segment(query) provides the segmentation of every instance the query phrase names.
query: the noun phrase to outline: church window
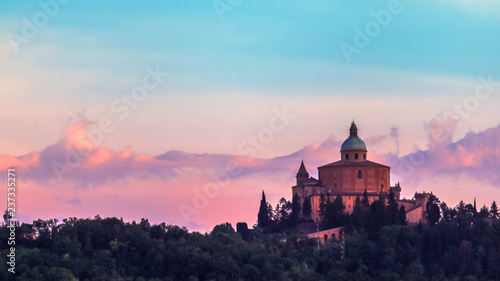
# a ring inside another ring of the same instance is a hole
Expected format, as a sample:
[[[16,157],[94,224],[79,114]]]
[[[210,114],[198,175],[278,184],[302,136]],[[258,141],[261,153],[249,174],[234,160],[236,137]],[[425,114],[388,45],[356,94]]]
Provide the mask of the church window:
[[[356,159],[360,158],[358,157],[358,153],[355,153],[355,159]]]
[[[366,160],[366,154],[363,154],[363,159]]]
[[[346,160],[350,159],[349,158],[349,154],[346,154],[345,157]]]
[[[357,173],[357,177],[358,179],[362,179],[363,177],[362,170],[358,170]]]

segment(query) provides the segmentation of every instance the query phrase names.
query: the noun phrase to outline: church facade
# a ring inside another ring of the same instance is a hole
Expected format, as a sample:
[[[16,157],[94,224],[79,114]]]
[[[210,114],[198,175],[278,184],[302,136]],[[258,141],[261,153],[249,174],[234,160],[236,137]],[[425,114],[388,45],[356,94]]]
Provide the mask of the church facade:
[[[399,183],[391,187],[390,184],[390,167],[385,165],[370,161],[368,159],[366,146],[364,142],[358,135],[358,130],[356,124],[352,121],[349,131],[349,136],[342,145],[340,151],[340,160],[318,167],[318,179],[311,177],[308,173],[303,160],[296,176],[296,185],[292,187],[292,196],[297,194],[303,204],[305,200],[310,200],[312,208],[311,219],[315,222],[320,222],[320,217],[319,210],[321,194],[333,201],[338,195],[342,196],[343,201],[346,213],[351,213],[354,207],[354,203],[357,197],[362,198],[365,190],[366,190],[370,204],[375,201],[381,199],[388,199],[390,190],[393,191],[395,198],[399,205],[404,205],[407,213],[407,218],[409,223],[418,223],[421,221],[425,224],[425,206],[430,196],[430,193],[416,193],[413,199],[400,199],[401,188]]]

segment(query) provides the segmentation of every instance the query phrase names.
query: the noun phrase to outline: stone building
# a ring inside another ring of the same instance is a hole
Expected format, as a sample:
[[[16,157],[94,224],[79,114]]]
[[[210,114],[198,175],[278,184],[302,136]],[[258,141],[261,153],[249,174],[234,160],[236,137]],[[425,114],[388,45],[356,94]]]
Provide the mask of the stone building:
[[[320,221],[319,210],[321,193],[332,200],[341,194],[346,212],[351,213],[353,209],[356,196],[362,198],[365,190],[366,190],[370,204],[376,200],[388,198],[391,188],[399,205],[404,205],[407,212],[407,218],[410,223],[414,223],[425,222],[425,206],[431,193],[416,193],[413,199],[400,199],[401,188],[399,182],[391,187],[390,184],[390,167],[385,165],[370,161],[368,159],[366,146],[364,142],[358,135],[358,130],[356,124],[352,122],[349,132],[349,136],[342,145],[340,151],[340,160],[318,167],[318,179],[311,177],[307,171],[303,160],[296,176],[296,185],[292,187],[292,196],[297,193],[303,205],[304,200],[310,200],[312,208],[311,219],[316,222]]]

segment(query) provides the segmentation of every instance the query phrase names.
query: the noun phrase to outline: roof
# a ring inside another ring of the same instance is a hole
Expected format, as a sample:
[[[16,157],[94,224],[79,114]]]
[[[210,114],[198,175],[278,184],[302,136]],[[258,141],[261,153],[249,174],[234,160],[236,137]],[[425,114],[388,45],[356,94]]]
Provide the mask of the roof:
[[[322,168],[333,167],[378,167],[391,168],[388,166],[384,165],[374,162],[366,160],[364,161],[357,161],[341,160],[322,166],[318,167],[318,169]]]
[[[320,196],[323,194],[324,196],[328,196],[328,195],[332,196],[336,196],[340,195],[344,197],[347,196],[359,196],[361,199],[363,196],[363,192],[348,191],[348,192],[341,191],[337,191],[333,190],[333,191],[326,193],[317,192],[317,193],[309,195],[312,196]],[[367,192],[367,196],[381,196],[386,197],[384,196],[389,196],[389,192],[383,191],[379,191],[377,192]]]
[[[345,140],[341,147],[341,151],[354,150],[360,150],[367,151],[366,146],[363,140],[362,140],[358,137],[350,137],[346,140]]]
[[[303,160],[302,161],[298,172],[299,174],[301,173],[308,174],[308,173],[305,167]]]
[[[323,187],[323,186],[320,182],[320,181],[312,177],[310,177],[306,180],[304,180],[298,185],[295,186],[306,186]]]

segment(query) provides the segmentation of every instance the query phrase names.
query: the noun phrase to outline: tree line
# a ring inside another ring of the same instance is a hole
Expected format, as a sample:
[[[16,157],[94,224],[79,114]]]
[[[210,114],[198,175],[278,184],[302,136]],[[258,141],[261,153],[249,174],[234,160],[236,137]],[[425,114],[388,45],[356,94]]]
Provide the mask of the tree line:
[[[356,198],[352,213],[346,213],[341,196],[321,195],[319,210],[321,229],[327,229],[342,226],[346,229],[346,253],[345,260],[339,261],[338,254],[335,262],[329,264],[329,269],[335,268],[335,273],[330,271],[324,276],[329,280],[500,280],[500,213],[495,200],[489,209],[485,204],[478,212],[476,204],[465,204],[462,200],[456,207],[451,207],[431,193],[425,205],[425,221],[415,225],[408,225],[405,207],[397,204],[392,190],[387,199],[379,199],[370,204],[366,190],[362,196]],[[270,227],[279,223],[272,216],[263,217],[264,204],[268,206],[268,214],[274,214],[277,209],[266,203],[264,193],[259,210],[259,226],[272,233],[276,228]],[[302,207],[303,218],[295,223],[307,222],[311,211]],[[278,230],[293,234],[293,228],[287,227]],[[339,247],[338,240],[325,247]],[[277,206],[289,206],[293,203],[281,203]],[[267,226],[261,223],[262,219],[267,222]],[[297,200],[294,195],[292,202]],[[301,212],[300,208],[294,212]],[[304,205],[310,200],[305,200]]]
[[[500,280],[500,222],[495,201],[490,208],[484,206],[478,211],[473,204],[460,203],[454,207],[449,207],[434,196],[426,206],[428,224],[407,225],[400,207],[396,210],[389,202],[379,200],[369,204],[362,195],[351,214],[346,214],[344,208],[338,203],[325,197],[321,213],[323,228],[342,224],[346,231],[344,244],[345,256],[341,255],[341,242],[332,239],[317,250],[317,239],[310,239],[300,231],[300,225],[310,212],[296,199],[289,201],[282,199],[273,208],[265,201],[265,194],[260,206],[256,225],[249,229],[245,223],[238,223],[236,231],[230,223],[217,224],[210,233],[189,232],[186,228],[163,223],[151,225],[147,219],[136,222],[126,222],[118,218],[67,218],[62,221],[52,220],[38,220],[31,223],[24,223],[16,227],[16,275],[7,272],[7,263],[0,263],[0,280],[148,280],[152,281],[169,280],[400,280]],[[9,229],[0,226],[0,241],[8,241]],[[8,243],[0,243],[0,253],[4,258],[9,252]]]

